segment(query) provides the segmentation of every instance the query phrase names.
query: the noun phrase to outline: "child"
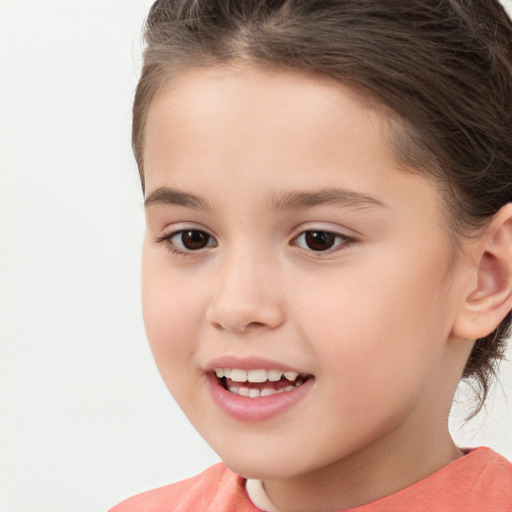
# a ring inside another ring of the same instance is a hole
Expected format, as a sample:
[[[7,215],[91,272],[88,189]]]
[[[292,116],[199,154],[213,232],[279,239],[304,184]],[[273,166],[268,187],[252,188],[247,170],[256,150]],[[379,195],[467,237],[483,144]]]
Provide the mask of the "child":
[[[194,478],[134,497],[113,508],[112,512],[386,511],[503,512],[512,510],[512,464],[488,448],[465,449],[455,446],[446,423],[454,394],[461,377],[479,385],[481,407],[497,362],[503,354],[512,310],[512,24],[496,0],[346,0],[158,0],[147,20],[144,65],[134,104],[133,145],[144,189],[147,226],[143,255],[143,310],[149,341],[163,378],[187,417],[224,461]]]

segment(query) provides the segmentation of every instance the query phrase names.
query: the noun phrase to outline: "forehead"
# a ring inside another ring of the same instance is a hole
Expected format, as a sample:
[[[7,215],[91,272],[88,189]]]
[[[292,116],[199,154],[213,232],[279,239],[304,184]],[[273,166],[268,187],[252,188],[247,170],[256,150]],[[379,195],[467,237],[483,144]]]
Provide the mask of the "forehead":
[[[163,186],[195,193],[202,190],[206,196],[241,193],[249,187],[255,195],[258,190],[267,195],[286,194],[290,189],[303,191],[342,187],[365,196],[373,197],[385,204],[400,196],[408,199],[413,191],[418,201],[434,198],[437,204],[439,197],[431,182],[424,177],[404,172],[391,150],[387,134],[391,123],[385,117],[384,110],[365,100],[351,89],[331,80],[294,71],[281,71],[242,67],[191,69],[167,84],[151,104],[146,123],[144,161],[147,192]]]
[[[186,137],[202,138],[203,147],[221,142],[235,146],[239,139],[248,137],[263,150],[272,138],[279,137],[281,144],[291,143],[300,138],[309,140],[311,146],[315,145],[320,149],[337,138],[357,136],[360,128],[364,130],[368,138],[381,139],[381,130],[384,126],[380,110],[351,89],[331,79],[296,71],[281,71],[243,66],[190,69],[169,81],[150,104],[144,137],[145,166],[152,152],[152,145],[158,143],[165,132],[176,141],[183,141]],[[352,126],[350,132],[341,132],[340,116]],[[230,139],[222,138],[229,133]],[[217,136],[212,139],[212,130]],[[372,134],[368,131],[371,124]]]

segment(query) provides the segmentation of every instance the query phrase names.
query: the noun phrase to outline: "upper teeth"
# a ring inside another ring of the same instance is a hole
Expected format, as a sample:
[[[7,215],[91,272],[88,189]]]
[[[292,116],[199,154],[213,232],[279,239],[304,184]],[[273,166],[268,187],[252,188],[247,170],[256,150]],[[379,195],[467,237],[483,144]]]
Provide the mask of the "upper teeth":
[[[280,380],[283,376],[290,381],[295,381],[299,375],[297,372],[289,371],[285,371],[274,369],[269,370],[263,369],[253,369],[249,370],[225,368],[216,368],[215,372],[218,378],[224,377],[230,379],[235,382],[245,382],[262,383],[267,381],[276,382]]]

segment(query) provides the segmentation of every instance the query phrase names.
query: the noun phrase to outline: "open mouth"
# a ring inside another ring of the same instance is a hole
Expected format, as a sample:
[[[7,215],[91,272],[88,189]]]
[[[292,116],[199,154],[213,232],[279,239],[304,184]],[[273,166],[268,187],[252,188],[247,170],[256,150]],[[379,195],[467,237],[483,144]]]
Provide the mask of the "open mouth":
[[[313,376],[300,374],[296,372],[273,369],[268,370],[264,369],[254,369],[248,370],[232,368],[215,368],[215,373],[222,387],[234,394],[252,398],[262,397],[280,393],[286,393],[294,390],[301,386]]]

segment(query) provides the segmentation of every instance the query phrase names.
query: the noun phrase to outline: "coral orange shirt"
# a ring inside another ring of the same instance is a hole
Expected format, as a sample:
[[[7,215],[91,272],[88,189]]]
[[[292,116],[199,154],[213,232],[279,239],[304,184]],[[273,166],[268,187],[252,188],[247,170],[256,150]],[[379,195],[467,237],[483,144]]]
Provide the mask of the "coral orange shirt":
[[[350,512],[512,512],[512,463],[488,448],[482,447],[468,451],[466,455],[422,480],[398,492],[368,504],[349,509]],[[245,479],[230,471],[222,462],[213,466],[197,476],[172,485],[149,491],[129,499],[112,508],[109,512],[256,512],[260,511],[250,500],[245,488]]]

